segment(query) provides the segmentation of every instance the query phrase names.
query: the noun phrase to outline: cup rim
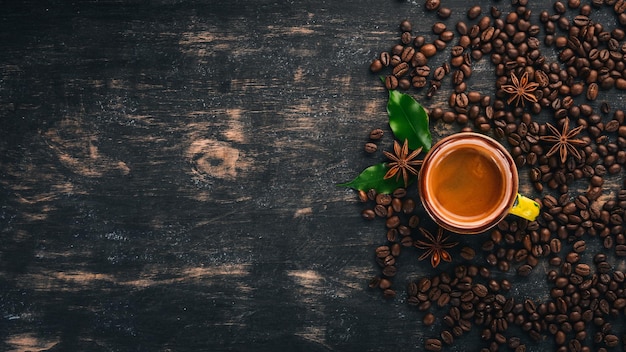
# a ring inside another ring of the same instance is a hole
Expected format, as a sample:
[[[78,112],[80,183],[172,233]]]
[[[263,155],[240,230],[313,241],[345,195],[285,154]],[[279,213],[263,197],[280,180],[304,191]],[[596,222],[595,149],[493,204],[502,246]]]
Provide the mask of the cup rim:
[[[507,216],[516,199],[519,187],[519,177],[517,167],[510,153],[496,140],[486,135],[474,132],[458,132],[443,138],[434,144],[425,156],[419,173],[418,186],[424,209],[437,224],[449,231],[461,234],[476,234],[484,232],[493,227]],[[451,222],[447,219],[441,218],[433,207],[428,201],[428,194],[424,174],[429,167],[432,156],[437,154],[442,147],[450,142],[459,139],[480,139],[484,144],[500,154],[507,161],[510,174],[505,177],[505,181],[510,182],[510,193],[506,202],[502,202],[495,216],[487,216],[488,219],[478,225],[464,226],[456,222]]]

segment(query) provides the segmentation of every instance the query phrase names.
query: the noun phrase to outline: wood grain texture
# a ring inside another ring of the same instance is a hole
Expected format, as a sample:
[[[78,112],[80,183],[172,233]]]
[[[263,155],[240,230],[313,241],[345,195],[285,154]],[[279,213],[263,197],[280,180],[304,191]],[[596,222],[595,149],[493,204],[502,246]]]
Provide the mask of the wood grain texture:
[[[396,300],[385,300],[366,284],[377,273],[372,250],[384,240],[384,229],[363,222],[354,192],[336,187],[381,158],[364,154],[361,147],[371,129],[386,126],[386,92],[368,68],[371,60],[398,40],[398,21],[409,17],[416,25],[416,33],[428,34],[434,15],[424,14],[421,2],[373,1],[251,1],[51,1],[0,2],[0,351],[351,351],[420,350],[425,337],[436,336],[438,329],[423,326],[420,313],[407,306],[403,288],[409,280],[432,273],[425,263],[416,261],[414,253],[403,253]],[[486,61],[477,66],[473,88],[493,89],[491,77],[482,75],[489,67]],[[479,337],[473,333],[453,350],[471,351]],[[443,95],[427,102],[430,108],[447,104]],[[435,137],[449,133],[449,126],[435,124]],[[546,286],[540,273],[530,281],[538,288]],[[465,10],[466,2],[450,0],[448,6]],[[478,240],[467,238],[464,243],[475,246]]]

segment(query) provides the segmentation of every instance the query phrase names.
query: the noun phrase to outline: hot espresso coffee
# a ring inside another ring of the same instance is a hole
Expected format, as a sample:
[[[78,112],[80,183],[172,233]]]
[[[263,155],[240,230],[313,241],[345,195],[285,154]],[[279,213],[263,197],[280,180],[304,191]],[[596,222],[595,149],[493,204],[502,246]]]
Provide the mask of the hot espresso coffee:
[[[502,199],[506,197],[506,184],[503,173],[500,169],[496,160],[479,147],[463,147],[449,152],[445,157],[435,161],[431,167],[433,171],[429,178],[427,186],[433,194],[432,200],[449,216],[458,221],[475,221],[496,210]]]
[[[419,176],[419,188],[425,209],[440,226],[457,233],[478,233],[486,230],[495,225],[510,212],[520,215],[527,214],[523,211],[514,212],[511,208],[523,197],[525,205],[536,203],[518,194],[518,173],[511,156],[498,142],[486,136],[475,133],[459,133],[440,140],[426,155]],[[538,204],[535,209],[530,209],[529,217],[536,216]]]

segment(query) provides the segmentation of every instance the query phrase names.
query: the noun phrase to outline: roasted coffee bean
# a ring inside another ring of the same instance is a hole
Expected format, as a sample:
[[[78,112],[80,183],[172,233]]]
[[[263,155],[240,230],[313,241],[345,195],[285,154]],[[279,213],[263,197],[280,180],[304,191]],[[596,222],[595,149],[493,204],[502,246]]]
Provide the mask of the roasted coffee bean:
[[[578,263],[574,269],[575,273],[583,277],[589,275],[591,272],[589,265],[582,263]]]
[[[408,46],[404,48],[400,56],[402,61],[406,63],[410,63],[413,58],[415,54],[415,49],[409,46]]]
[[[429,291],[432,286],[432,281],[428,278],[423,278],[417,283],[417,287],[418,291],[423,293]]]
[[[442,340],[445,344],[450,345],[454,342],[454,337],[452,333],[448,330],[443,330],[440,335]]]
[[[594,83],[589,84],[588,89],[587,87],[586,98],[589,100],[596,100],[596,99],[598,95],[599,88],[597,83],[593,82]]]
[[[411,85],[416,88],[421,88],[425,87],[427,83],[427,79],[425,77],[419,76],[413,76],[411,80]]]
[[[370,153],[375,153],[377,150],[377,145],[373,143],[365,143],[364,148],[365,152]]]
[[[407,236],[409,236],[411,233],[411,229],[409,226],[403,225],[399,225],[397,229],[399,234],[404,237]]]
[[[440,6],[440,0],[426,0],[425,3],[425,9],[429,11],[433,11],[438,9]]]
[[[580,253],[586,250],[586,245],[585,241],[581,240],[574,242],[572,249],[573,247],[574,252],[579,253]]]
[[[473,248],[465,246],[465,247],[462,248],[460,254],[462,258],[469,261],[470,260],[474,259],[475,255],[475,252]]]
[[[515,252],[513,259],[516,261],[514,262],[521,262],[525,261],[528,257],[528,251],[525,249],[523,248],[516,251]]]
[[[429,76],[431,70],[429,66],[423,65],[425,66],[419,66],[414,69],[414,74],[418,76],[425,77]]]
[[[412,26],[410,22],[407,20],[403,20],[400,24],[400,30],[404,32],[409,32],[412,30]]]
[[[586,27],[590,22],[590,20],[588,16],[582,15],[577,15],[573,20],[574,25],[578,26],[579,27]]]
[[[606,237],[605,237],[603,242],[603,246],[605,249],[609,249],[613,248],[614,243],[613,242],[613,237],[609,236],[608,236]],[[616,250],[616,254],[619,256],[626,256],[626,252],[622,253],[617,253],[617,248]]]
[[[626,10],[626,1],[621,0],[617,0],[614,5],[614,9],[615,13],[619,14],[623,14]]]
[[[437,47],[434,44],[430,43],[426,43],[420,48],[420,52],[427,58],[431,57],[435,55],[437,51]]]
[[[491,253],[487,255],[485,259],[488,264],[492,266],[495,266],[497,263],[497,257],[492,253]]]
[[[616,335],[610,334],[609,334],[604,337],[604,343],[605,343],[607,347],[616,347],[619,343],[619,339]]]
[[[470,8],[467,13],[467,17],[472,20],[477,18],[481,14],[482,10],[480,6],[477,5]]]
[[[550,249],[551,253],[556,254],[558,254],[561,250],[561,242],[558,238],[554,238],[550,240]]]
[[[372,130],[369,135],[370,139],[374,140],[378,140],[381,139],[384,134],[384,132],[382,129],[378,128],[373,130]]]
[[[438,16],[443,19],[446,19],[450,17],[452,12],[450,8],[446,7],[439,7],[438,11],[437,12]]]
[[[463,302],[471,302],[474,298],[475,297],[473,292],[470,290],[464,292],[463,293],[460,297],[460,301]]]
[[[369,281],[368,286],[371,288],[375,288],[379,286],[381,279],[380,277],[374,277]]]
[[[390,53],[385,51],[380,53],[380,61],[384,67],[389,66],[391,61],[391,55],[389,54]]]
[[[383,292],[383,296],[388,299],[394,298],[396,295],[396,294],[395,290],[391,289],[384,289]]]
[[[435,34],[440,34],[444,32],[447,28],[444,22],[437,22],[433,24],[432,28],[432,32]]]
[[[386,227],[389,228],[395,228],[399,226],[400,222],[400,221],[399,217],[394,215],[386,219]]]
[[[413,212],[415,208],[415,202],[412,198],[408,198],[404,200],[402,206],[402,212],[405,214],[409,214]]]
[[[384,66],[382,62],[378,59],[374,59],[370,65],[370,68],[371,72],[376,73],[382,70]]]
[[[615,163],[615,164],[610,165],[608,169],[609,174],[613,175],[618,173],[621,172],[622,168],[620,164]]]
[[[455,320],[452,316],[448,315],[445,315],[442,320],[446,325],[450,327],[454,327],[456,325],[456,321]]]
[[[532,266],[528,264],[523,264],[525,265],[521,265],[517,270],[518,275],[523,276],[528,276],[531,272],[533,268]]]
[[[614,119],[610,121],[604,126],[604,129],[606,132],[613,133],[618,131],[620,127],[620,122]]]
[[[602,253],[597,253],[593,258],[593,262],[597,264],[598,263],[603,262],[607,260],[607,258],[606,254]]]
[[[439,83],[436,81],[431,81],[430,83],[430,87],[426,93],[426,97],[431,98],[436,94],[439,89],[439,86],[436,84],[434,83]]]
[[[374,210],[370,209],[366,209],[362,211],[362,217],[367,220],[371,220],[375,218],[376,216]]]
[[[413,67],[422,66],[426,65],[428,61],[427,57],[421,52],[419,51],[417,52],[416,52],[411,60],[411,64]],[[414,46],[418,47],[416,46],[414,42]]]
[[[402,208],[402,200],[399,198],[397,198],[394,196],[391,202],[391,206],[394,212],[397,213],[401,212]]]
[[[412,43],[411,42],[413,38],[411,33],[409,32],[403,32],[401,35],[400,39],[402,43],[402,44],[406,45],[410,43]]]
[[[423,321],[424,325],[429,326],[433,324],[434,324],[435,320],[436,320],[435,315],[431,313],[428,313],[424,316]]]
[[[398,78],[405,75],[409,72],[409,64],[406,62],[402,62],[393,68],[392,72],[393,76],[397,77]]]
[[[400,53],[396,54],[395,53],[392,57],[391,55],[390,64],[393,68],[402,62],[400,55],[402,52],[401,50]],[[403,50],[404,46],[400,46],[400,49]]]
[[[571,252],[566,255],[565,260],[569,263],[573,264],[578,262],[580,258],[579,254],[575,252]]]
[[[416,215],[412,215],[409,219],[408,224],[410,228],[415,228],[419,225],[419,221],[420,221],[418,216]]]
[[[466,23],[462,21],[458,21],[455,27],[458,33],[462,36],[466,36],[468,33],[468,27]]]
[[[379,204],[378,204],[374,207],[374,211],[377,216],[384,218],[386,218],[388,214],[388,211],[386,206]]]
[[[397,272],[397,268],[396,267],[392,265],[387,265],[389,266],[385,266],[382,271],[382,274],[388,277],[393,277],[395,276]]]
[[[398,88],[405,90],[409,89],[411,87],[411,83],[410,79],[406,77],[402,77],[402,78],[398,80]]]
[[[441,340],[432,338],[428,338],[430,339],[426,339],[425,344],[425,350],[430,351],[435,351],[435,352],[443,350],[442,349],[442,344]]]
[[[384,290],[390,288],[392,284],[388,279],[383,278],[382,277],[378,283],[378,287]]]
[[[483,298],[487,295],[489,291],[488,291],[487,287],[481,284],[475,284],[472,289],[472,290],[477,297]]]
[[[610,264],[608,262],[604,261],[597,263],[596,266],[597,271],[602,274],[603,273],[607,273],[612,269]]]
[[[449,293],[443,292],[440,295],[437,300],[437,304],[439,307],[443,307],[447,305],[450,301],[450,297]]]
[[[469,102],[469,100],[466,93],[462,92],[462,93],[456,95],[455,104],[455,106],[462,108],[466,108],[468,106]]]
[[[460,319],[458,322],[459,326],[463,331],[467,332],[471,331],[472,323],[468,320],[464,319]]]
[[[398,80],[396,76],[392,75],[389,75],[385,77],[385,87],[389,90],[393,90],[397,88],[398,86]]]
[[[404,237],[402,237],[400,241],[401,245],[405,247],[412,247],[414,243],[413,242],[412,238],[408,236]]]
[[[397,229],[389,229],[386,236],[388,241],[391,242],[396,242],[398,238],[398,233]]]
[[[441,66],[436,69],[435,69],[433,78],[436,80],[441,80],[444,78],[445,74],[445,69]]]
[[[376,256],[379,258],[384,258],[388,256],[391,252],[389,246],[380,246],[376,248]]]
[[[459,66],[460,71],[463,72],[464,78],[470,78],[473,72],[471,66],[467,63],[465,63]],[[466,59],[465,61],[467,61]]]
[[[379,204],[385,206],[389,205],[392,201],[392,199],[391,195],[384,193],[380,193],[376,195],[375,200],[376,204]]]

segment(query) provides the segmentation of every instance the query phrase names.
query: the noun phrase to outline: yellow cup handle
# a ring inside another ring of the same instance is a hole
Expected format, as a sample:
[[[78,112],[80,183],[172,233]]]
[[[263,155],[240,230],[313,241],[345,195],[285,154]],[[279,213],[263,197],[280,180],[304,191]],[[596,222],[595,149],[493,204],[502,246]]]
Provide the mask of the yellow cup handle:
[[[530,221],[534,221],[540,213],[540,206],[537,202],[518,193],[515,201],[509,213],[521,217]]]

